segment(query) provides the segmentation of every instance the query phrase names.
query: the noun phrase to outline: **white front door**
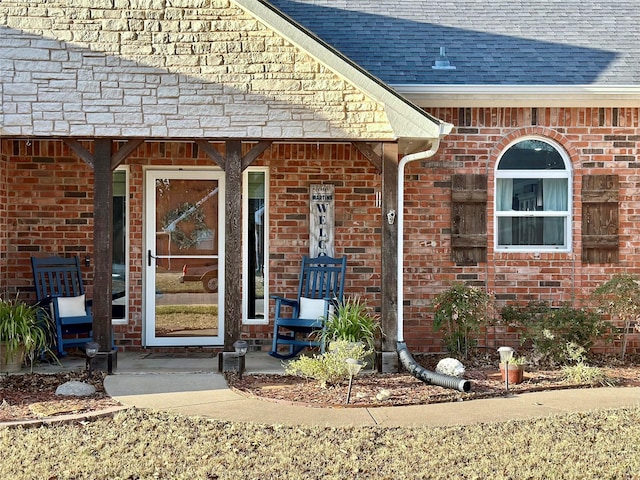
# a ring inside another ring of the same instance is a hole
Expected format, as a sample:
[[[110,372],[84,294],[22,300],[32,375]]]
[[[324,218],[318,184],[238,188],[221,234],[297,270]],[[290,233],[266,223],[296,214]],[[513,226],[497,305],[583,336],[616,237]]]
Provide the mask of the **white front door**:
[[[146,208],[145,229],[146,254],[145,291],[145,346],[205,346],[224,345],[224,302],[224,172],[211,170],[148,170],[145,177],[146,193],[145,204]]]

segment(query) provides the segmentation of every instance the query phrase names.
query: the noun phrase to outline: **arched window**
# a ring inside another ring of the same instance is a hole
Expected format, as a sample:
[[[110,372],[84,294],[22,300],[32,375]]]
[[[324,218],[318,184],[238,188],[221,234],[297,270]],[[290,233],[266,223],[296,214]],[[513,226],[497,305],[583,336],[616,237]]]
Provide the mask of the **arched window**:
[[[537,138],[522,138],[511,144],[503,153],[497,164],[495,175],[495,227],[496,251],[569,251],[571,244],[571,170],[568,156],[560,146],[547,139]]]

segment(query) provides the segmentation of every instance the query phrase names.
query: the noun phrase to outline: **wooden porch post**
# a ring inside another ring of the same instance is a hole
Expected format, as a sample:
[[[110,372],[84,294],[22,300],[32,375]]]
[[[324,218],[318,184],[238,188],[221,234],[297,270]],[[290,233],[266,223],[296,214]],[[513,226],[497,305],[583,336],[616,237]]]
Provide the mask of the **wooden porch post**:
[[[94,340],[100,344],[100,351],[110,351],[112,343],[111,315],[112,293],[112,281],[111,276],[113,252],[112,232],[113,226],[113,185],[111,164],[112,160],[112,139],[96,139],[94,157],[94,254],[93,301],[92,310],[94,325],[93,330]]]
[[[232,351],[234,341],[240,338],[242,321],[242,221],[242,141],[226,141],[225,150],[225,187],[226,191],[225,198],[225,290],[224,313],[224,351]]]
[[[378,364],[378,370],[386,372],[397,371],[398,365],[396,352],[397,334],[397,309],[403,307],[398,305],[397,285],[398,279],[398,229],[396,221],[390,224],[388,218],[388,213],[394,211],[397,216],[398,194],[398,144],[384,143],[382,157],[382,222],[381,229],[382,233],[381,270],[381,319],[383,331],[385,335],[382,340],[382,357]]]

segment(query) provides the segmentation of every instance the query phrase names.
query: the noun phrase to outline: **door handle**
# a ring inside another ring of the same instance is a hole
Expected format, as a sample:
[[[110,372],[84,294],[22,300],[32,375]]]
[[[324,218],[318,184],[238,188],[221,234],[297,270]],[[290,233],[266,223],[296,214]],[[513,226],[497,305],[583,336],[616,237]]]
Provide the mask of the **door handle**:
[[[156,256],[152,255],[150,248],[148,251],[148,266],[151,267],[152,265],[152,258],[157,258]]]

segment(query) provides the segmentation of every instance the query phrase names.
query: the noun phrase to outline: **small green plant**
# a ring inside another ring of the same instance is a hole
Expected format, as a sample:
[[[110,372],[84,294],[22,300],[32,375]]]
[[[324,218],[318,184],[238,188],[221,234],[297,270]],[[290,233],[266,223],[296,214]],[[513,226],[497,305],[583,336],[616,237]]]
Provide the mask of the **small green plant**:
[[[611,325],[595,312],[582,308],[575,308],[567,304],[554,308],[546,302],[537,301],[524,305],[509,305],[504,307],[501,312],[501,317],[505,323],[515,328],[518,332],[521,345],[530,344],[538,362],[545,362],[553,364],[564,364],[566,359],[565,344],[572,343],[588,351],[597,339],[609,335]]]
[[[494,299],[493,295],[480,288],[463,284],[456,284],[434,298],[433,305],[435,311],[433,323],[435,331],[443,329],[446,348],[451,354],[467,356],[468,349],[474,346],[476,341],[473,335],[478,333],[482,328],[490,324],[493,317]]]
[[[590,385],[613,386],[613,383],[600,368],[589,366],[583,363],[579,363],[575,365],[567,365],[562,367],[562,375],[563,381],[574,384],[583,385]]]
[[[566,382],[581,385],[601,385],[605,387],[610,387],[614,384],[601,369],[597,367],[592,367],[586,364],[587,355],[587,351],[582,347],[573,342],[567,342],[564,347],[568,364],[562,367],[562,380]]]
[[[320,338],[320,340],[325,346],[337,340],[342,340],[348,342],[362,342],[368,351],[374,351],[376,338],[381,332],[379,318],[371,313],[369,308],[364,300],[359,297],[355,297],[346,299],[337,305],[335,312],[329,316],[322,329],[316,333]]]
[[[21,348],[30,361],[31,371],[33,371],[33,362],[37,354],[44,353],[54,357],[53,353],[50,349],[50,344],[52,337],[51,325],[44,315],[39,315],[41,307],[26,304],[16,296],[15,300],[0,300],[0,341],[5,362],[16,355],[20,355]]]
[[[368,353],[363,343],[353,343],[346,341],[338,340],[331,343],[330,349],[326,352],[320,355],[316,354],[311,357],[303,356],[295,360],[288,362],[285,367],[285,374],[299,376],[316,380],[323,387],[330,385],[340,384],[349,378],[349,372],[346,360],[351,358],[362,362]]]
[[[572,342],[565,344],[565,350],[569,364],[562,367],[562,377],[565,382],[584,385],[585,384],[592,385],[613,386],[613,383],[601,369],[597,367],[588,366],[586,363],[586,350],[582,347]]]
[[[518,357],[514,357],[510,360],[509,361],[509,365],[512,366],[518,366],[525,365],[529,362],[527,362],[527,358],[524,356],[520,356]]]
[[[593,292],[592,297],[599,305],[602,313],[608,313],[613,319],[615,317],[623,323],[621,352],[621,356],[624,360],[631,322],[636,321],[640,318],[640,286],[639,279],[633,275],[625,274],[619,274],[614,276],[609,280],[601,285]]]

